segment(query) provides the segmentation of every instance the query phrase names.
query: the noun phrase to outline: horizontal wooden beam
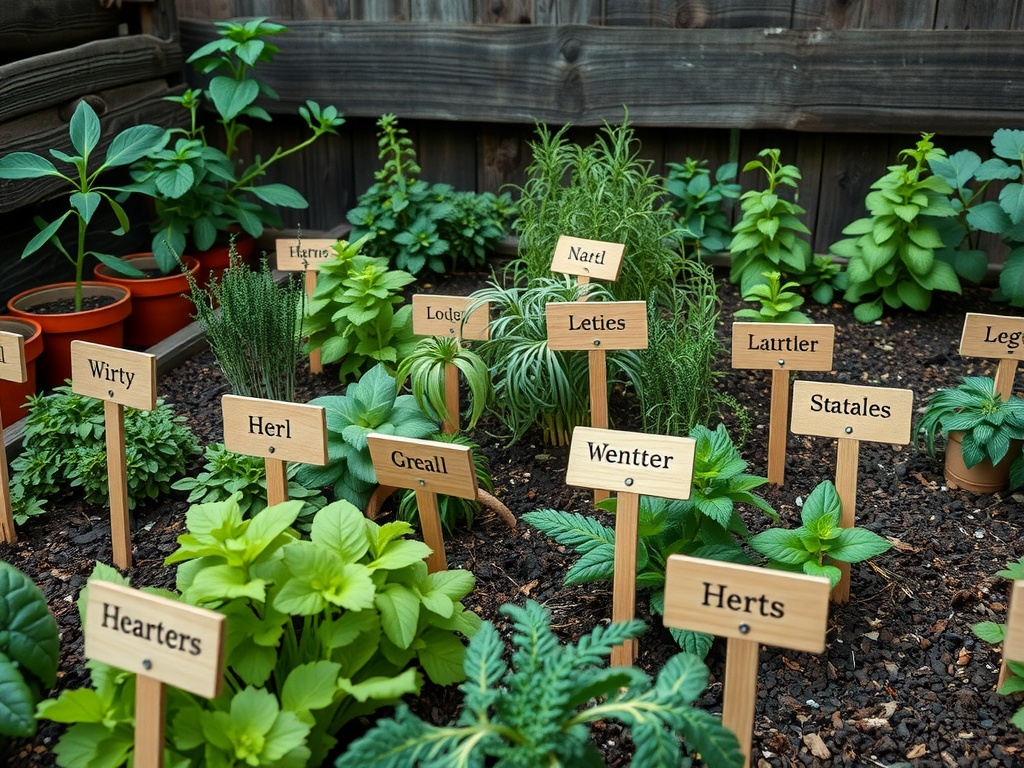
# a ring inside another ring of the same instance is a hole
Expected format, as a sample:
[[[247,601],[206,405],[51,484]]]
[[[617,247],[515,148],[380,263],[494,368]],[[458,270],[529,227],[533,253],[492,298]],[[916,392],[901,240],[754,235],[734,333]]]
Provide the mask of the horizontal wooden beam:
[[[657,127],[717,127],[837,132],[937,132],[951,134],[988,135],[996,128],[1019,124],[1024,118],[1024,31],[997,31],[682,29],[625,27],[289,21],[290,34],[280,37],[281,55],[259,73],[283,98],[268,109],[291,113],[307,99],[334,104],[349,116],[374,117],[391,111],[403,118],[590,125],[621,121],[624,104],[634,125]],[[212,22],[181,20],[182,42],[189,51],[217,36]]]

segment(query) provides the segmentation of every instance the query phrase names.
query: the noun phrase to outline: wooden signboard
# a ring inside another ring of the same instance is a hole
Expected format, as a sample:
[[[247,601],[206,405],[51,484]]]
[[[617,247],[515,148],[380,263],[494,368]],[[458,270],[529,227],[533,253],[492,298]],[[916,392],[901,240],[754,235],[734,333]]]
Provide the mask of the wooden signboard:
[[[441,295],[415,294],[412,301],[412,327],[415,334],[423,336],[437,336],[464,339],[485,340],[489,338],[489,328],[490,308],[489,303],[476,304],[468,297]],[[442,425],[443,431],[449,435],[459,432],[459,370],[454,364],[446,364],[445,369],[445,403],[448,414]],[[467,313],[471,305],[473,310]]]
[[[276,243],[276,268],[281,271],[304,271],[304,284],[307,296],[312,298],[316,283],[316,274],[319,264],[334,256],[334,246],[338,241],[334,239],[310,239],[306,240],[278,239]],[[320,349],[310,351],[310,373],[318,374],[323,372]]]
[[[1024,353],[1024,318],[1020,317],[967,313],[958,350],[962,356],[987,358],[999,360],[995,377],[995,392],[1007,400],[1012,393],[1018,362]]]
[[[576,426],[573,433],[565,482],[571,485],[617,492],[613,589],[613,622],[629,621],[635,617],[635,607],[639,497],[644,495],[675,499],[686,499],[690,496],[696,440],[683,437],[664,436]],[[637,647],[635,639],[613,649],[611,663],[616,666],[632,665],[636,657]]]
[[[24,344],[24,339],[20,334],[4,332],[0,332],[0,380],[21,383],[26,381],[28,376],[26,366]],[[15,543],[17,539],[10,497],[10,493],[6,446],[4,441],[2,416],[0,416],[0,541]]]
[[[433,550],[426,562],[431,573],[448,569],[437,500],[438,494],[470,499],[477,499],[477,479],[471,451],[468,447],[425,440],[371,433],[366,437],[378,482],[383,486],[410,489],[415,491],[421,526],[425,542]]]
[[[734,323],[732,335],[732,367],[739,369],[759,369],[772,371],[768,458],[768,481],[781,486],[784,481],[790,386],[789,371],[827,371],[832,369],[835,329],[833,324],[820,324]]]
[[[85,656],[136,674],[136,718],[134,764],[139,768],[160,768],[163,757],[165,709],[164,684],[207,698],[214,698],[221,693],[225,652],[226,615],[101,580],[90,580],[88,588],[85,628]]]
[[[80,340],[74,340],[70,343],[72,379],[72,392],[102,400],[104,407],[113,562],[115,566],[123,570],[131,566],[132,557],[128,507],[126,450],[124,424],[124,406],[152,411],[156,406],[156,355],[96,344]]]
[[[910,443],[913,406],[913,390],[818,382],[799,381],[794,384],[791,427],[793,433],[838,438],[838,449],[835,486],[842,503],[842,527],[855,526],[856,492],[860,440],[896,444]],[[833,599],[841,604],[849,599],[849,563],[836,563],[843,575],[833,592]]]
[[[724,691],[723,724],[736,734],[749,765],[756,696],[759,644],[763,644],[812,653],[821,653],[825,646],[829,598],[829,580],[825,578],[694,558],[672,554],[666,565],[664,624],[668,627],[704,632],[728,638]]]
[[[1024,662],[1024,582],[1016,580],[1012,582],[1009,607],[1007,613],[1002,654],[1002,660],[998,685],[1001,686],[1010,675],[1006,661]]]
[[[225,446],[228,450],[265,459],[269,507],[288,500],[286,469],[285,462],[293,461],[324,466],[328,460],[325,409],[319,406],[224,394],[222,401]]]
[[[599,241],[562,235],[557,241],[550,268],[552,272],[577,276],[581,282],[597,279],[613,282],[617,279],[621,267],[625,245],[621,244]]]

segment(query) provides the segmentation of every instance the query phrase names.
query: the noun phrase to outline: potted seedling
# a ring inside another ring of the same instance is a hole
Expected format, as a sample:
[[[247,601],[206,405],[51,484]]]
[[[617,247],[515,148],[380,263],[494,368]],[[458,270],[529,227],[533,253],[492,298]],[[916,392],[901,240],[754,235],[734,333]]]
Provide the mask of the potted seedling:
[[[965,377],[962,383],[954,388],[940,389],[930,396],[924,414],[918,423],[917,434],[923,435],[929,453],[934,454],[934,440],[939,433],[947,437],[944,476],[950,485],[979,493],[992,493],[1006,488],[1010,481],[1011,466],[1021,454],[1021,445],[1024,440],[1024,400],[1015,396],[1004,399],[995,392],[994,380],[988,377]]]
[[[123,320],[131,311],[130,293],[122,287],[83,281],[86,258],[92,256],[121,274],[139,274],[135,268],[114,256],[89,249],[86,244],[90,225],[100,207],[107,206],[112,210],[120,226],[113,234],[122,234],[129,229],[128,217],[116,196],[125,195],[126,189],[102,183],[101,174],[111,168],[130,165],[141,157],[158,151],[166,141],[164,129],[156,125],[144,124],[127,128],[112,139],[105,153],[99,150],[101,127],[99,119],[87,101],[78,102],[69,124],[70,145],[75,154],[52,148],[50,154],[64,170],[45,157],[31,152],[14,152],[0,158],[0,179],[20,180],[52,177],[61,180],[68,194],[68,209],[50,223],[38,219],[40,230],[23,249],[22,258],[27,258],[51,242],[74,266],[75,281],[42,286],[18,294],[7,301],[11,315],[34,318],[43,327],[44,341],[43,363],[46,386],[57,386],[70,376],[70,342],[75,339],[82,339],[119,347],[123,341]],[[74,249],[68,251],[56,236],[68,220],[78,228]]]

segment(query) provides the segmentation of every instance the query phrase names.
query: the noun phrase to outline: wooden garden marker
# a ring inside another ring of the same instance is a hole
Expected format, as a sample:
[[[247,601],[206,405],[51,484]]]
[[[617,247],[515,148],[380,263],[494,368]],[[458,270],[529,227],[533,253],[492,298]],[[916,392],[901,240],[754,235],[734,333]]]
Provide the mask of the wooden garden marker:
[[[136,674],[134,765],[138,768],[161,768],[163,761],[165,706],[164,684],[207,698],[216,698],[222,689],[226,615],[101,580],[90,580],[88,588],[85,628],[85,656]]]
[[[838,438],[838,449],[835,485],[842,504],[841,526],[848,528],[855,526],[856,492],[860,440],[904,445],[910,442],[913,399],[913,390],[805,381],[796,381],[793,390],[793,410],[791,428],[794,433]],[[843,576],[833,591],[833,599],[838,603],[845,603],[850,597],[849,563],[836,563]]]
[[[768,481],[780,486],[784,483],[790,385],[790,371],[827,371],[832,369],[835,329],[832,324],[787,324],[738,322],[733,324],[732,341],[732,367],[740,369],[763,369],[772,371],[768,455]]]
[[[150,411],[156,408],[156,356],[148,353],[126,350],[74,339],[71,344],[72,392],[102,400],[104,407],[113,561],[117,568],[124,570],[132,565],[132,553],[128,510],[127,471],[125,449],[124,406]]]
[[[759,647],[761,643],[809,653],[820,653],[824,650],[829,604],[829,580],[825,578],[694,558],[671,554],[666,567],[664,626],[703,632],[728,638],[724,691],[723,724],[735,733],[749,766],[756,694]]]
[[[635,619],[635,605],[639,500],[640,494],[674,499],[687,499],[690,495],[696,441],[685,437],[663,436],[577,426],[573,433],[565,482],[571,485],[617,492],[612,621],[619,622]],[[631,640],[613,649],[611,659],[612,666],[629,666],[635,661],[637,649],[636,640]]]
[[[959,353],[963,356],[999,359],[994,381],[994,390],[1005,400],[1011,396],[1019,360],[1024,353],[1024,318],[973,313],[967,313],[959,346]]]
[[[472,301],[466,297],[424,294],[414,294],[412,302],[412,324],[414,334],[425,336],[436,336],[482,340],[489,339],[490,303],[478,304],[468,316],[467,310]],[[459,400],[459,370],[454,364],[447,364],[445,368],[445,403],[448,414],[442,425],[445,434],[456,434],[459,430],[460,405]]]
[[[440,494],[475,500],[477,496],[477,479],[471,449],[466,446],[444,444],[434,441],[371,433],[366,437],[378,481],[381,485],[414,490],[424,541],[433,551],[427,559],[428,571],[432,573],[448,569],[437,499]]]
[[[1024,582],[1015,579],[1012,584],[1009,608],[1007,614],[1001,666],[998,681],[998,687],[1002,685],[1010,675],[1006,661],[1017,661],[1024,662]]]
[[[0,331],[0,380],[21,383],[27,381],[27,372],[24,347],[24,338],[19,334]],[[16,543],[17,539],[11,504],[6,452],[4,440],[2,415],[0,415],[0,542]]]
[[[268,507],[288,500],[287,460],[323,466],[328,460],[325,408],[319,406],[224,394],[222,401],[224,444],[229,451],[265,458],[268,499]]]
[[[307,297],[311,298],[315,289],[318,264],[334,255],[333,247],[337,241],[336,239],[322,239],[294,240],[286,238],[276,240],[276,266],[279,271],[302,271],[304,275],[304,283]],[[323,372],[320,349],[310,351],[310,372],[318,375]]]

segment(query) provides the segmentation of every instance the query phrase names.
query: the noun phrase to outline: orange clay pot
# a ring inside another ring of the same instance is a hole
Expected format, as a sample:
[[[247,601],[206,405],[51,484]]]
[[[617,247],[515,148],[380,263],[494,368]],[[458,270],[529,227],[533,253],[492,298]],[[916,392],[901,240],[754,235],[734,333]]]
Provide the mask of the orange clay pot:
[[[33,319],[0,316],[0,332],[13,333],[22,336],[24,340],[24,356],[26,372],[26,380],[22,382],[7,380],[0,380],[0,423],[6,426],[12,424],[25,416],[26,412],[23,407],[27,397],[36,392],[36,360],[43,351],[42,327]]]

